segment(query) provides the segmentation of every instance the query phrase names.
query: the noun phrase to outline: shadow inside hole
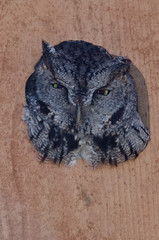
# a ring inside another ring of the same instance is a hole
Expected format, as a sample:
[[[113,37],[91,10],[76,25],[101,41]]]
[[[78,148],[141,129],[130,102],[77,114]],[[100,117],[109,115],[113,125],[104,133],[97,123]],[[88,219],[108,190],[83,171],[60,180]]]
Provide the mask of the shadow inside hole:
[[[143,122],[145,127],[149,129],[150,129],[150,122],[149,105],[148,93],[147,89],[146,82],[143,76],[137,67],[131,63],[130,68],[130,73],[133,77],[135,82],[138,98],[138,111]]]
[[[132,63],[130,65],[130,74],[134,79],[136,87],[136,89],[138,97],[138,111],[142,121],[145,127],[150,130],[150,117],[149,104],[148,93],[147,89],[146,82],[142,74],[136,66]],[[112,54],[113,58],[115,58],[119,56],[113,55]]]

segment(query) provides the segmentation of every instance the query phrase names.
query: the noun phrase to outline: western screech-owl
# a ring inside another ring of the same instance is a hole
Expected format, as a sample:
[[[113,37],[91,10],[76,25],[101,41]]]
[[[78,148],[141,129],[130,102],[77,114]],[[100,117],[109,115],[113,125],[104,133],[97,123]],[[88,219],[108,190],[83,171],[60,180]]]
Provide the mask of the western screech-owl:
[[[43,41],[43,54],[35,67],[35,71],[28,79],[26,85],[26,110],[25,117],[28,127],[29,136],[35,147],[40,153],[43,159],[50,159],[58,163],[63,163],[71,165],[75,164],[77,159],[81,158],[87,161],[90,165],[95,166],[101,163],[108,163],[117,165],[117,163],[131,159],[136,158],[140,152],[144,150],[150,138],[149,131],[144,126],[137,110],[137,95],[133,78],[129,73],[130,60],[123,57],[113,57],[102,47],[83,41],[65,41],[53,47],[49,44]]]

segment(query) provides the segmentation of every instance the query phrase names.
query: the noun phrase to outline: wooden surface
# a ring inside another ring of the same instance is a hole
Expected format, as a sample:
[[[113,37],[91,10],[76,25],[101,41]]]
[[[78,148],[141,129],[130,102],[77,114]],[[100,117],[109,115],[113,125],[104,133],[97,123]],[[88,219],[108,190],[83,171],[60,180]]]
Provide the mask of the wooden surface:
[[[0,240],[37,240],[155,240],[159,240],[159,98],[158,55],[159,51],[158,36],[159,4],[158,0],[94,0],[90,1],[84,0],[79,1],[75,0],[33,0],[16,0],[8,1],[0,0],[0,17],[1,21],[0,28],[1,47],[0,59],[0,107],[1,111],[0,120]],[[146,80],[149,98],[150,110],[151,141],[146,149],[135,161],[131,160],[121,164],[117,167],[112,167],[108,165],[93,169],[81,161],[73,168],[44,163],[40,164],[38,160],[38,155],[27,138],[26,125],[21,121],[22,115],[22,107],[25,102],[24,88],[27,78],[33,71],[33,67],[41,55],[41,42],[42,38],[54,45],[64,40],[75,39],[82,39],[105,47],[111,54],[128,56],[140,70]]]

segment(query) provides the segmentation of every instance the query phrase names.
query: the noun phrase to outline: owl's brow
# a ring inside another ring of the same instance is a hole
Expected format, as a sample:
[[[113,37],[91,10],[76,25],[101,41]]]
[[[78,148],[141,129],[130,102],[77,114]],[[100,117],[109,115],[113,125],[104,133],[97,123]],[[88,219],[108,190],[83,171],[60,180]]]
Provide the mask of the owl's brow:
[[[96,76],[97,78],[97,76],[102,74],[103,72],[106,73],[106,71],[109,75],[113,75],[112,76],[110,79],[112,78],[112,81],[116,76],[120,76],[122,74],[126,74],[129,70],[130,69],[130,65],[131,61],[130,60],[123,57],[117,57],[119,58],[115,58],[109,63],[104,67],[96,72],[91,72],[89,76],[89,81],[92,77]],[[122,71],[124,67],[126,68],[125,71]]]

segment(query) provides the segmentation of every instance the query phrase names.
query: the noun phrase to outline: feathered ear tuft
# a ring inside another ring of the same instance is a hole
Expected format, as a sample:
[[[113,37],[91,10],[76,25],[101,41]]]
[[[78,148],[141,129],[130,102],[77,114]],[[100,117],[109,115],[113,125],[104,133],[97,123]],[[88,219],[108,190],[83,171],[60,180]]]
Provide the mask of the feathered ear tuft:
[[[114,59],[111,65],[112,65],[111,68],[111,74],[113,73],[115,75],[124,75],[128,72],[129,72],[131,61],[132,60],[127,59],[124,57],[118,57],[114,58]]]
[[[50,44],[43,40],[42,41],[43,55],[47,55],[54,54],[56,51],[54,47]]]

